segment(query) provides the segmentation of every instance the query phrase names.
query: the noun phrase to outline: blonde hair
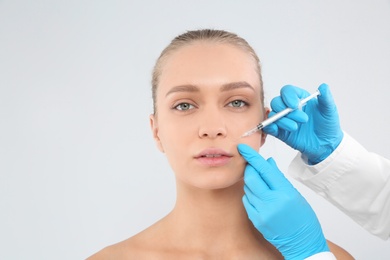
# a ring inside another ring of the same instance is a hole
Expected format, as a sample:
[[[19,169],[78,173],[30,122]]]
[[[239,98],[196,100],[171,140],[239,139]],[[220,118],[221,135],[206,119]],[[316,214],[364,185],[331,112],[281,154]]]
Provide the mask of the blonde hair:
[[[162,52],[157,60],[155,65],[153,69],[152,78],[152,87],[153,109],[155,115],[156,113],[156,94],[160,75],[161,75],[164,62],[169,55],[180,48],[188,45],[195,42],[200,41],[207,41],[219,43],[225,43],[230,44],[239,48],[247,52],[251,55],[255,62],[257,72],[259,76],[260,84],[260,97],[264,105],[264,101],[263,85],[261,73],[260,61],[254,49],[250,46],[246,40],[233,33],[222,30],[206,29],[202,29],[200,30],[196,30],[188,31],[175,37],[171,42]]]

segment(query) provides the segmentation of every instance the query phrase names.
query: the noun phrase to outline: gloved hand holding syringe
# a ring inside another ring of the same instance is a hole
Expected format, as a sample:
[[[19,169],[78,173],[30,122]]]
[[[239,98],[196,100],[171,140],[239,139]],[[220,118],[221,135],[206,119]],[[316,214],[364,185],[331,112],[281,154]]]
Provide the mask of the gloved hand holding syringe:
[[[254,128],[244,133],[241,137],[245,137],[251,135],[256,132],[271,124],[295,110],[296,109],[289,108],[287,108],[283,110],[268,118],[259,124]],[[310,100],[316,97],[321,94],[320,93],[319,90],[315,90],[317,91],[315,92],[309,96],[301,100],[298,108],[300,108],[304,106]]]

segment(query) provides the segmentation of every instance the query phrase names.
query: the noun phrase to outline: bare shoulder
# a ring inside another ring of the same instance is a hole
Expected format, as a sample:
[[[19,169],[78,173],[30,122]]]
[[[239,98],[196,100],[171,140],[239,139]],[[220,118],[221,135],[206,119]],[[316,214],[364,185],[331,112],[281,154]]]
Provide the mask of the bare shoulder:
[[[140,233],[123,241],[106,247],[101,250],[88,258],[86,260],[100,260],[123,259],[141,259],[145,258],[145,254],[148,252],[145,250],[145,246],[143,242],[143,235],[144,234]]]
[[[327,241],[328,245],[331,252],[335,255],[336,259],[341,260],[352,260],[355,258],[350,254],[346,251],[346,250],[339,246],[328,240]]]
[[[155,259],[156,252],[156,248],[159,248],[159,246],[163,240],[161,237],[160,226],[156,223],[150,227],[131,237],[125,240],[115,244],[109,246],[104,248],[98,252],[86,259],[89,260],[109,260],[113,259],[117,260],[122,259]]]

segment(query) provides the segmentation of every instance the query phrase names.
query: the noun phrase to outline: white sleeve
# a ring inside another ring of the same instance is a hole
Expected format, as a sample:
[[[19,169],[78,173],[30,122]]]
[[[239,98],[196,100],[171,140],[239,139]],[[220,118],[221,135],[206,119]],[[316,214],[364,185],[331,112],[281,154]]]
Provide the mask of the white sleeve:
[[[329,252],[323,252],[316,254],[304,259],[305,260],[336,260],[336,258],[333,253]]]
[[[344,133],[344,138],[338,147],[328,158],[316,165],[308,165],[302,154],[298,154],[290,164],[288,172],[292,177],[301,182],[336,206],[369,232],[383,239],[388,239],[390,235],[390,161],[376,154],[369,152],[351,137],[346,133]]]

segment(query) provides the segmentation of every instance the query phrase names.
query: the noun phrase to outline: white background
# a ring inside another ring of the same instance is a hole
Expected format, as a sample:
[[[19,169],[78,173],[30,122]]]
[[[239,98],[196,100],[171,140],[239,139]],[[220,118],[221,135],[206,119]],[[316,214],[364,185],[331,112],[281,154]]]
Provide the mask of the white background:
[[[174,36],[189,29],[210,28],[225,29],[236,33],[248,40],[258,53],[262,62],[266,97],[269,102],[284,84],[294,84],[313,92],[322,81],[328,83],[338,105],[343,128],[370,150],[390,158],[389,120],[390,78],[390,0],[303,1],[269,1],[263,0],[241,1],[53,1],[0,1],[0,259],[83,259],[105,246],[125,239],[144,229],[168,213],[174,204],[175,196],[174,177],[164,156],[159,153],[152,140],[148,118],[152,110],[150,83],[152,67],[158,55]],[[322,224],[326,237],[345,248],[358,259],[390,259],[390,242],[381,240],[369,234],[326,201],[298,183],[293,182],[315,209]],[[284,173],[296,152],[270,136],[261,154],[274,157]]]

